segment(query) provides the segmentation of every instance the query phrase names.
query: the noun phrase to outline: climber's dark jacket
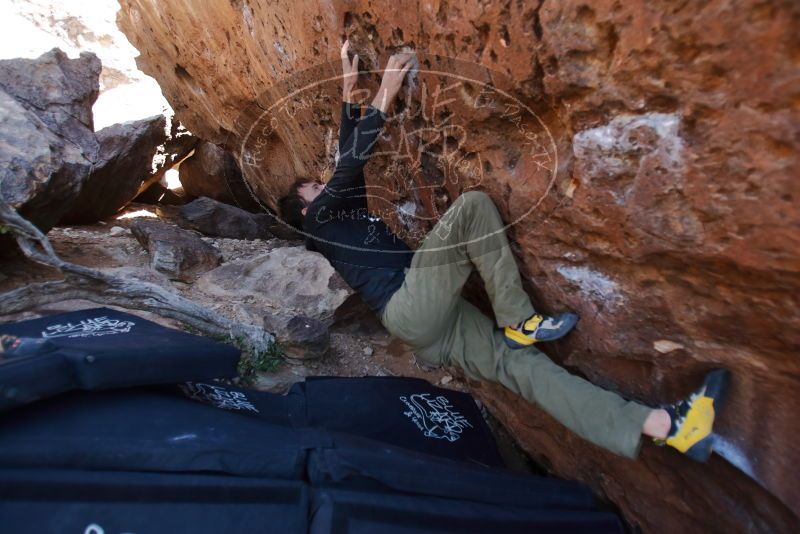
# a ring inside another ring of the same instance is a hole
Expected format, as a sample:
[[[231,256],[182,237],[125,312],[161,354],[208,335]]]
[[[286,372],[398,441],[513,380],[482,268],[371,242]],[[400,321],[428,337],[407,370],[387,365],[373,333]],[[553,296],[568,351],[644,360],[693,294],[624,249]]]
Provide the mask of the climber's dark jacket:
[[[369,213],[363,168],[369,159],[385,120],[385,114],[372,106],[365,107],[365,116],[361,119],[361,108],[355,104],[343,103],[339,142],[339,159],[333,176],[320,194],[309,206],[304,221],[307,249],[323,254],[351,288],[358,292],[367,304],[379,314],[389,299],[404,281],[404,269],[410,266],[413,253],[403,241],[395,235],[381,219]]]

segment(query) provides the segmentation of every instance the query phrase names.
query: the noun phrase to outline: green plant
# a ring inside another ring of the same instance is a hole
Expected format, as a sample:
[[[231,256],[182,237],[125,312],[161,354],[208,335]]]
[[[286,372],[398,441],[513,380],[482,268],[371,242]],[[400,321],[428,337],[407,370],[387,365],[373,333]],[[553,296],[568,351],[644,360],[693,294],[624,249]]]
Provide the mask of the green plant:
[[[274,373],[280,366],[283,361],[285,352],[279,343],[276,341],[270,345],[268,349],[254,354],[245,352],[242,356],[239,363],[238,369],[242,384],[251,384],[255,379],[258,373]],[[243,340],[237,339],[235,344],[240,345]]]
[[[197,329],[190,325],[181,322],[180,327],[181,329],[188,333],[196,335],[203,335]]]
[[[285,352],[281,345],[276,340],[271,344],[268,349],[254,354],[248,350],[245,337],[233,337],[227,334],[219,334],[213,335],[205,334],[190,325],[184,324],[182,326],[183,330],[189,333],[197,335],[202,335],[220,342],[233,345],[242,350],[242,354],[238,367],[239,376],[243,385],[248,385],[253,383],[258,373],[273,373],[277,371],[284,359]]]
[[[1,225],[0,223],[0,235],[4,234],[8,234],[12,233],[12,229],[6,225]]]

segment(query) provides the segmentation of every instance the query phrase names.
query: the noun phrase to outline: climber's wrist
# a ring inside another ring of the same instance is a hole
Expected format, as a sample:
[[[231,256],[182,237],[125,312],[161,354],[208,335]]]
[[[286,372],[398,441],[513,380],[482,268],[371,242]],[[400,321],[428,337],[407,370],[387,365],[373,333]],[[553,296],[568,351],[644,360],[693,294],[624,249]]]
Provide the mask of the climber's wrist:
[[[393,91],[387,88],[382,85],[379,89],[375,97],[372,102],[372,107],[380,110],[385,114],[388,110],[398,91]]]
[[[343,88],[343,94],[342,98],[344,102],[352,103],[356,103],[354,94],[354,85],[344,85]]]

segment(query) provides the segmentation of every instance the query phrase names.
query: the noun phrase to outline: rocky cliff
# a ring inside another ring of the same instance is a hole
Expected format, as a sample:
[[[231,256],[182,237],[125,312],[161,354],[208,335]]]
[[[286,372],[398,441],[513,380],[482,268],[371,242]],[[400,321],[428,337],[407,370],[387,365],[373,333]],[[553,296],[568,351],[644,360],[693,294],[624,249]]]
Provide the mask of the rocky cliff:
[[[226,146],[237,155],[253,195],[269,208],[296,176],[321,176],[333,165],[338,114],[338,50],[347,35],[362,64],[361,89],[374,89],[390,52],[415,49],[420,59],[367,172],[371,209],[388,219],[407,241],[415,243],[460,192],[477,187],[489,193],[501,210],[535,305],[544,311],[575,309],[583,320],[567,341],[549,349],[553,358],[601,385],[656,405],[685,395],[709,367],[725,366],[735,374],[729,401],[720,424],[716,456],[705,466],[647,444],[638,462],[617,458],[573,437],[537,409],[493,384],[474,384],[475,392],[511,429],[524,447],[560,475],[584,480],[619,505],[629,520],[649,532],[790,531],[800,512],[797,466],[800,462],[800,362],[800,211],[799,207],[800,89],[800,5],[792,1],[723,0],[707,2],[534,1],[300,2],[286,0],[164,1],[122,0],[118,24],[141,53],[137,65],[158,81],[181,122],[202,139]]]

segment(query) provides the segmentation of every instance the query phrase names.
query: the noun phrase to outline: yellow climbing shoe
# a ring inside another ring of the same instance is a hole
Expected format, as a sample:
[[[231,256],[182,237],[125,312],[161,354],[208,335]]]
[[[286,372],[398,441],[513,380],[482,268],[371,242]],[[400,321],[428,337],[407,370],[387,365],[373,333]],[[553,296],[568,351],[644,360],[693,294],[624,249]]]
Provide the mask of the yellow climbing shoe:
[[[707,374],[701,387],[687,398],[675,404],[665,407],[671,418],[672,423],[669,433],[665,440],[655,440],[660,444],[665,444],[674,448],[696,461],[705,462],[710,456],[713,450],[713,425],[715,418],[721,407],[722,400],[730,378],[730,372],[724,369],[716,369]]]
[[[537,342],[553,341],[566,335],[575,325],[579,318],[577,314],[566,312],[552,317],[535,314],[515,327],[505,327],[504,331],[506,344],[513,349],[517,349],[532,345]]]

